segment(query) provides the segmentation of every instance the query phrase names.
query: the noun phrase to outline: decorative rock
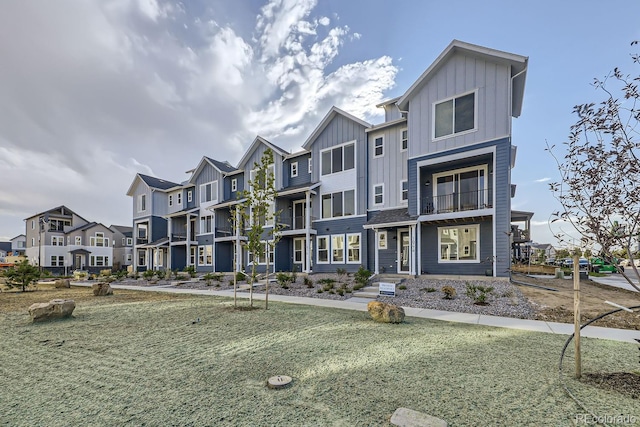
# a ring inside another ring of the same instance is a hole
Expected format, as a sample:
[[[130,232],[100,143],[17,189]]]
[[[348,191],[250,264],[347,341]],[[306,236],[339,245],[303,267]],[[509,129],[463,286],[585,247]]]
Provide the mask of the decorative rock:
[[[68,279],[59,279],[54,282],[54,287],[57,288],[70,288],[70,280]]]
[[[94,296],[101,296],[112,295],[113,291],[111,287],[108,283],[97,283],[92,285],[93,292]]]
[[[405,313],[403,308],[395,305],[376,301],[370,301],[367,306],[368,311],[374,321],[385,323],[402,323],[405,317]]]
[[[269,378],[267,382],[267,386],[271,389],[278,389],[283,388],[287,386],[292,382],[292,378],[289,376],[281,375],[277,375],[279,376],[274,376]]]
[[[406,408],[398,408],[391,417],[391,424],[402,427],[447,427],[448,423],[445,421],[435,417],[416,411]]]
[[[33,322],[47,321],[48,320],[57,319],[71,316],[72,313],[75,308],[75,304],[74,300],[68,299],[54,299],[47,303],[34,303],[29,308],[29,313]]]

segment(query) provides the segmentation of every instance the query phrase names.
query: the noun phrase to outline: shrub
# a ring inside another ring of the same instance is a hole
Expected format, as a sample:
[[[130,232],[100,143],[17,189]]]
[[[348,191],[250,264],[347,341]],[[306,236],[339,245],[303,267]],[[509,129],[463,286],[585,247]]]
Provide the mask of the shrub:
[[[291,283],[295,281],[295,273],[288,274],[283,272],[280,272],[276,274],[276,279],[278,283],[282,288],[287,289]]]
[[[212,279],[213,281],[214,279],[214,274],[212,273],[207,273],[202,277],[205,282],[207,286],[211,286]]]
[[[244,273],[239,271],[235,273],[236,279],[237,282],[244,281],[246,280],[248,276]]]
[[[106,277],[110,276],[112,273],[113,272],[109,269],[103,269],[105,270],[100,270],[100,275]]]
[[[339,289],[335,292],[341,296],[344,296],[345,290],[342,288]]]
[[[138,271],[134,271],[133,276],[133,278],[137,280],[138,278],[139,280],[140,275]]]
[[[320,279],[319,282],[320,283],[327,285],[331,285],[332,288],[335,283],[336,283],[336,280],[332,278],[322,278],[324,279]]]
[[[126,270],[119,270],[114,273],[114,274],[117,280],[123,280],[128,274]]]
[[[323,293],[324,292],[323,289],[319,288],[318,290],[317,288],[317,293]]]
[[[332,283],[328,283],[324,285],[323,288],[324,291],[329,291],[333,290],[334,284]]]
[[[155,274],[156,273],[152,270],[145,270],[143,273],[143,277],[147,280],[149,280],[153,278]]]
[[[488,295],[493,292],[494,288],[492,287],[486,287],[478,285],[471,285],[470,283],[466,283],[466,294],[469,298],[473,299],[475,304],[480,305],[485,305],[487,304],[486,300]]]
[[[354,277],[357,284],[362,285],[361,287],[363,287],[367,285],[368,281],[372,274],[372,272],[366,269],[361,265],[358,270],[355,274]]]
[[[457,294],[456,289],[451,286],[443,286],[441,290],[445,293],[444,299],[448,299],[450,300],[455,298]]]
[[[166,279],[165,278],[168,273],[164,270],[156,270],[155,273],[156,277],[160,280]]]
[[[419,290],[429,293],[431,293],[436,291],[436,289],[432,287],[428,287],[424,288],[422,288]]]
[[[196,271],[194,266],[190,265],[191,266],[186,266],[183,271],[185,272],[192,278],[196,277]]]
[[[177,269],[173,269],[171,272],[172,276],[173,276],[174,280],[178,278],[179,273]]]
[[[398,288],[400,290],[405,290],[407,289],[406,285],[399,285]]]
[[[313,288],[313,282],[310,278],[306,277],[304,277],[303,284],[308,288]]]

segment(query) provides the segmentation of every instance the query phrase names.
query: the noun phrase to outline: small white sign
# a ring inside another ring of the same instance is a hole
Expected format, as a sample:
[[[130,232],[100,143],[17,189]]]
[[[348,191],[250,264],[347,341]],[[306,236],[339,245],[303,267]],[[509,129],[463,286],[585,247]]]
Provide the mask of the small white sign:
[[[396,285],[395,283],[391,283],[379,282],[379,295],[384,296],[391,296],[395,297],[396,293],[395,289]]]

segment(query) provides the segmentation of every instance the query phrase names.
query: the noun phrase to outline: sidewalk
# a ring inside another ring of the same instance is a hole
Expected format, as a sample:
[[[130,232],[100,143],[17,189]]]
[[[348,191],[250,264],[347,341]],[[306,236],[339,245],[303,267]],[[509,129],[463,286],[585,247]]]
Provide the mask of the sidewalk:
[[[561,323],[476,314],[461,313],[419,308],[403,307],[407,316],[453,322],[472,324],[565,335],[571,335],[574,331],[574,325]],[[345,300],[331,300],[319,298],[299,297],[269,294],[269,300],[279,302],[362,311],[367,311],[367,303],[372,300],[362,298],[352,298]],[[635,338],[640,338],[640,331],[588,326],[581,331],[581,337],[598,338],[625,342],[636,343]],[[233,297],[233,290],[193,289],[180,289],[169,287],[123,285],[111,284],[112,289],[137,290],[186,294]],[[259,293],[253,293],[254,300],[263,301],[266,295]],[[82,282],[72,282],[73,285],[90,287],[92,283]],[[246,292],[238,292],[236,297],[247,299],[250,295]]]

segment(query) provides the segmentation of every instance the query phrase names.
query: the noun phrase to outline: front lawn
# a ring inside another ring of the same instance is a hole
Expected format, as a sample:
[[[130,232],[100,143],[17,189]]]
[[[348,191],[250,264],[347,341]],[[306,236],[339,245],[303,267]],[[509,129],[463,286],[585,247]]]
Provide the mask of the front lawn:
[[[564,336],[409,318],[404,325],[374,324],[364,312],[272,303],[269,310],[240,311],[231,309],[229,300],[211,297],[183,296],[173,299],[152,302],[100,299],[105,303],[78,304],[72,319],[33,325],[26,311],[1,311],[0,372],[0,424],[16,426],[49,425],[210,425],[294,425],[386,425],[395,408],[406,407],[441,418],[453,425],[571,425],[576,414],[584,412],[560,389],[557,366]],[[637,345],[583,338],[583,371],[619,372],[637,370]],[[569,379],[567,383],[589,409],[599,414],[626,414],[640,418],[638,400]],[[265,386],[268,376],[289,375],[295,380],[288,389],[272,390]],[[571,374],[573,358],[570,353],[565,370]]]

